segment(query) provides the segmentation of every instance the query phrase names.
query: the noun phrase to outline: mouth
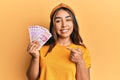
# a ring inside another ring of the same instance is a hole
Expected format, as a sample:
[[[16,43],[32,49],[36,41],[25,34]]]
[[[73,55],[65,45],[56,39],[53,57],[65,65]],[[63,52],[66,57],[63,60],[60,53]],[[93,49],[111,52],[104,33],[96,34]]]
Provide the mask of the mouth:
[[[62,33],[65,33],[69,31],[68,29],[64,29],[60,30]]]

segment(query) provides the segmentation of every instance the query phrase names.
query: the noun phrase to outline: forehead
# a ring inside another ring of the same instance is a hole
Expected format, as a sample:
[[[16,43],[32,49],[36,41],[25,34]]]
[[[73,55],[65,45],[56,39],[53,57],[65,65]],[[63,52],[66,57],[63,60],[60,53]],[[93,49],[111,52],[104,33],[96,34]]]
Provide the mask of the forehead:
[[[65,16],[70,16],[70,13],[67,11],[62,9],[58,11],[57,10],[55,17],[62,16],[60,17]]]

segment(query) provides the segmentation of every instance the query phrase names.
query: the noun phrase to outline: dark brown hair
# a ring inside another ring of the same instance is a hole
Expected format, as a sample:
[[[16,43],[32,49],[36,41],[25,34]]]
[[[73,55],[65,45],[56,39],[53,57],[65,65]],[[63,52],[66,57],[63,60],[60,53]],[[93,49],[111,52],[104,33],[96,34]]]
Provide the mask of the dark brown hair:
[[[70,9],[63,7],[59,8],[52,14],[52,15],[50,19],[50,26],[49,30],[52,35],[52,36],[45,45],[49,45],[49,48],[46,54],[46,56],[48,52],[49,53],[53,48],[56,44],[57,38],[58,37],[56,31],[55,32],[53,21],[55,15],[56,17],[56,13],[60,10],[61,10],[61,9],[66,11],[71,15],[73,19],[73,23],[74,27],[73,26],[73,31],[70,36],[70,38],[72,42],[73,43],[77,45],[81,45],[85,47],[85,44],[84,46],[83,41],[79,33],[79,28],[75,15]]]

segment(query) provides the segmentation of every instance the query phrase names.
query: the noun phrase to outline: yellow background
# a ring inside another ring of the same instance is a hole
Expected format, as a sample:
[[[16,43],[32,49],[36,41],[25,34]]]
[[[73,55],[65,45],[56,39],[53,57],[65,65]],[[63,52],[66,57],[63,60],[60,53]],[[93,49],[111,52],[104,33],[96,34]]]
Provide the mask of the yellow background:
[[[120,80],[120,1],[118,0],[0,0],[0,80],[27,80],[25,74],[30,61],[30,55],[26,53],[26,48],[29,42],[28,27],[29,25],[33,25],[36,24],[44,26],[48,28],[49,26],[49,15],[52,8],[61,2],[65,3],[72,7],[76,14],[76,16],[80,26],[80,32],[82,36],[87,47],[89,48],[92,62],[91,73],[91,80]]]

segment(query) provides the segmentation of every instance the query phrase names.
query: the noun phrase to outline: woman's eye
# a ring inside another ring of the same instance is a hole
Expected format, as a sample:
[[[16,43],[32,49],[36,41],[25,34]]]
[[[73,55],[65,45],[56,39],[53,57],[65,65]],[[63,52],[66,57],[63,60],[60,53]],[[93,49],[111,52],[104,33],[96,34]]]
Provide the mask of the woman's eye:
[[[67,19],[66,21],[71,21],[71,19]]]
[[[58,23],[61,21],[59,20],[54,21],[57,23]]]

